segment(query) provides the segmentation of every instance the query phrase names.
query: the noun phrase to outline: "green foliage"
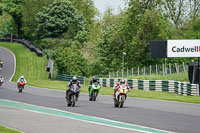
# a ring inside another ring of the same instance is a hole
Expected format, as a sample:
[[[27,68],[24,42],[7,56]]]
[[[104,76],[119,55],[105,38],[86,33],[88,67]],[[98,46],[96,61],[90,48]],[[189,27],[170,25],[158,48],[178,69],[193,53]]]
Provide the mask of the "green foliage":
[[[15,35],[17,34],[17,31],[14,25],[15,25],[12,18],[9,14],[4,12],[2,15],[1,17],[0,15],[0,36],[3,38],[5,34],[12,33]]]
[[[56,50],[57,48],[62,46],[63,47],[70,47],[72,42],[69,40],[64,39],[52,38],[43,38],[45,39],[41,39],[38,43],[37,41],[38,46],[42,48],[43,49],[45,49]]]
[[[183,37],[189,39],[200,39],[200,17],[195,20],[191,22],[187,23],[186,28],[185,28],[183,33]]]
[[[65,47],[60,47],[56,49],[54,55],[53,53],[53,58],[55,62],[56,66],[58,70],[58,74],[78,75],[83,76],[87,76],[88,74],[87,65],[86,61],[80,51],[75,47],[69,47],[63,48]]]
[[[94,6],[94,4],[93,0],[70,0],[73,6],[78,10],[81,15],[85,17],[86,21],[90,24],[92,24],[94,20],[93,20],[95,16],[96,12],[97,14],[97,10]]]
[[[37,18],[38,23],[37,28],[37,36],[40,38],[53,37],[51,38],[60,37],[63,33],[67,34],[68,38],[74,38],[76,35],[78,31],[83,31],[88,29],[85,19],[81,16],[78,13],[71,3],[67,1],[56,1],[51,4],[41,12],[38,13]]]
[[[154,60],[150,58],[149,45],[150,40],[166,40],[173,37],[173,30],[170,26],[170,23],[166,19],[166,18],[162,16],[161,12],[158,10],[148,8],[145,10],[144,6],[138,1],[127,11],[128,15],[122,13],[117,16],[113,16],[109,11],[106,18],[105,16],[105,29],[102,35],[102,39],[99,43],[101,58],[101,64],[104,70],[105,75],[109,71],[118,70],[122,68],[122,53],[126,51],[125,62],[125,67],[131,68],[137,65],[147,65],[159,62],[158,60]]]
[[[26,39],[30,39],[32,40],[34,39],[34,35],[33,32],[36,28],[37,27],[36,14],[44,9],[42,8],[45,7],[52,3],[55,0],[25,0],[25,3],[23,7],[22,8],[22,28],[24,32],[24,36]]]
[[[23,4],[24,6],[24,0],[1,0],[1,2],[3,6],[3,11],[6,12],[11,15],[14,21],[15,25],[17,28],[17,36],[20,37],[21,37],[22,33],[22,10],[21,11]]]

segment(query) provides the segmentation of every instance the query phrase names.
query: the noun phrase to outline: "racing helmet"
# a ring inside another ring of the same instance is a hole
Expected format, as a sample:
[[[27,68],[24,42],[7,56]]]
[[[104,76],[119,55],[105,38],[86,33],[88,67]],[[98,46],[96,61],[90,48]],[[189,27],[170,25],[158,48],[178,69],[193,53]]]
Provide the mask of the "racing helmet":
[[[72,79],[73,82],[77,81],[77,77],[75,76],[73,76]]]
[[[123,78],[120,82],[120,84],[125,84],[125,80]]]

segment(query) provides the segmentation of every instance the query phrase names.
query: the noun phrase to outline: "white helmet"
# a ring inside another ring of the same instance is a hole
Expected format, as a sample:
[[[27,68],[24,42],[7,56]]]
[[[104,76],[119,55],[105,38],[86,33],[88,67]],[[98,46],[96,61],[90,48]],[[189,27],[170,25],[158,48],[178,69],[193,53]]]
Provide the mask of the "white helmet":
[[[24,78],[24,76],[21,76],[21,78]]]

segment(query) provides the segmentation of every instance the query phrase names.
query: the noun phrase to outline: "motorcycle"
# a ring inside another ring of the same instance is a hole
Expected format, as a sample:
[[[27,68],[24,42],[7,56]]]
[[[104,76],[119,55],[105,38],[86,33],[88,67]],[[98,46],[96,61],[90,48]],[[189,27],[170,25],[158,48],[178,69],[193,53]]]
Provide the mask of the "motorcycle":
[[[66,105],[74,107],[76,102],[78,99],[78,94],[79,96],[80,88],[76,85],[78,84],[73,84],[68,93],[68,97],[67,100],[68,104]]]
[[[2,86],[3,82],[0,81],[0,88]]]
[[[124,84],[125,85],[120,85],[115,94],[114,101],[114,105],[115,107],[119,107],[122,108],[125,101],[127,97],[127,95],[129,91],[127,88],[128,87]]]
[[[18,85],[19,93],[21,93],[24,88],[25,84],[25,81],[19,81]]]
[[[99,91],[101,88],[99,84],[97,83],[99,82],[94,82],[96,83],[93,83],[89,93],[89,100],[92,101],[96,101],[96,99],[98,95]]]

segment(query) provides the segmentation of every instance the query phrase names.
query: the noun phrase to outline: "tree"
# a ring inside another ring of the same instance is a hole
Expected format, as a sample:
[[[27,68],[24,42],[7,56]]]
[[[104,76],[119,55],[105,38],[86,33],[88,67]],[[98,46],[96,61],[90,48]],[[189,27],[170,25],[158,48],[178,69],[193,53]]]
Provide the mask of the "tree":
[[[37,27],[36,14],[41,11],[42,11],[44,7],[46,7],[54,1],[55,0],[25,0],[25,3],[23,7],[22,8],[22,28],[24,32],[24,36],[25,38],[31,40],[29,39],[34,40],[33,35],[34,37],[34,32]]]
[[[72,5],[70,2],[66,1],[56,1],[51,4],[41,12],[38,13],[37,18],[38,25],[37,26],[37,36],[40,38],[52,37],[53,38],[57,37],[61,37],[62,34],[65,33],[65,37],[72,38],[74,38],[78,32],[79,31],[81,31],[88,30],[88,26],[84,18],[85,17],[80,16],[77,11]]]
[[[87,64],[85,58],[84,60],[83,56],[77,48],[73,47],[60,47],[54,52],[53,56],[56,66],[57,69],[59,74],[79,75],[82,76],[88,76]]]
[[[17,28],[17,34],[20,39],[23,33],[22,32],[22,11],[21,9],[24,4],[24,0],[1,0],[1,2],[3,5],[3,11],[6,12],[11,15],[14,21],[15,25]]]
[[[78,10],[81,15],[85,17],[85,18],[89,24],[92,24],[94,18],[97,13],[97,9],[95,8],[93,0],[70,0],[73,6]]]

